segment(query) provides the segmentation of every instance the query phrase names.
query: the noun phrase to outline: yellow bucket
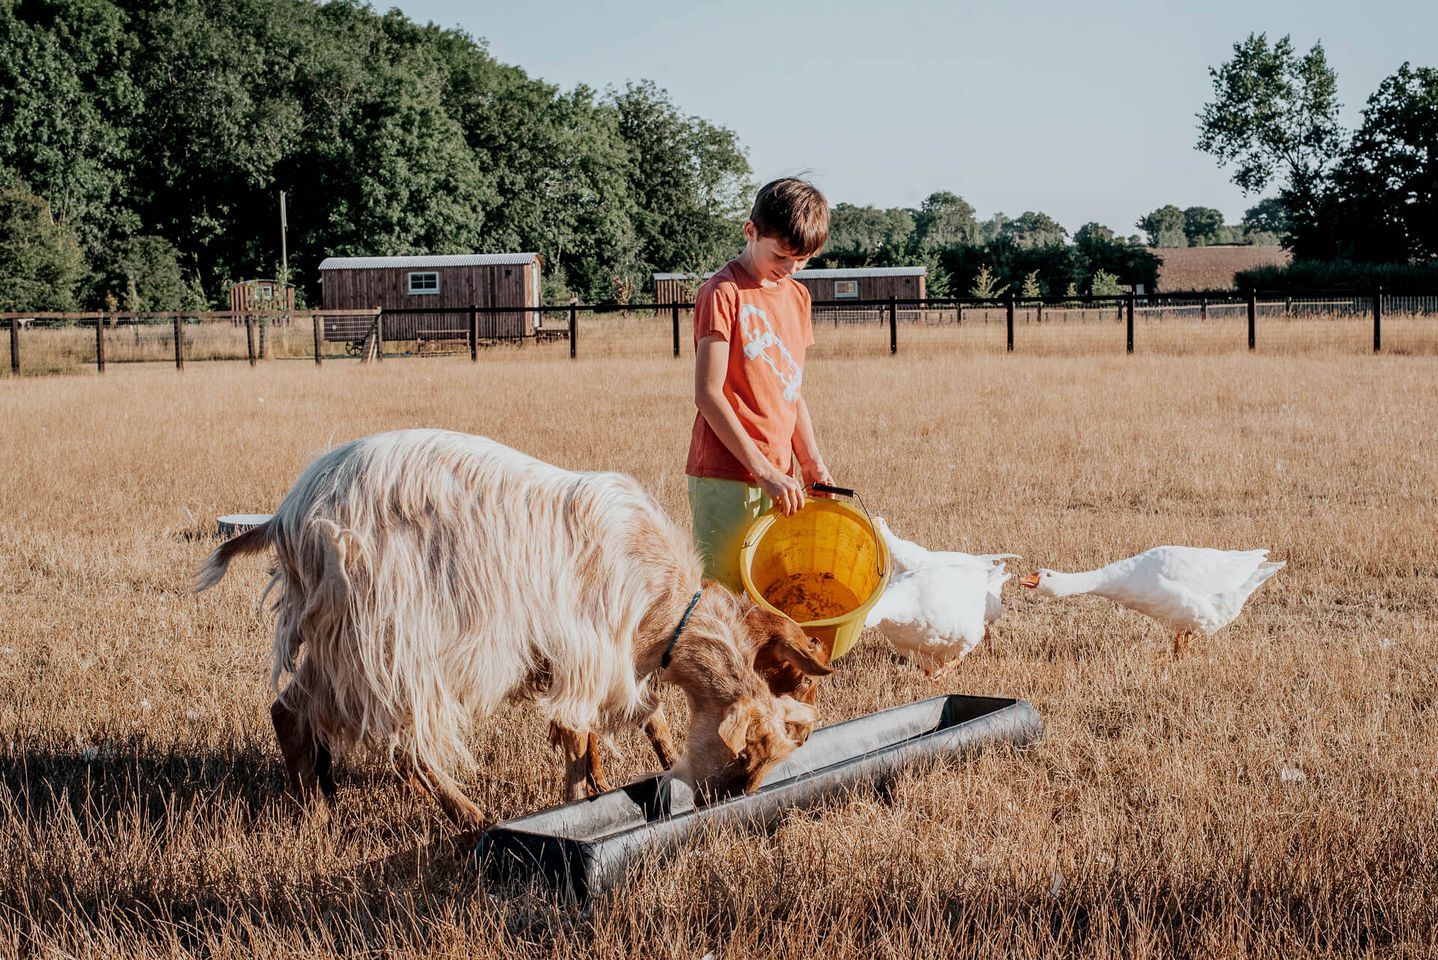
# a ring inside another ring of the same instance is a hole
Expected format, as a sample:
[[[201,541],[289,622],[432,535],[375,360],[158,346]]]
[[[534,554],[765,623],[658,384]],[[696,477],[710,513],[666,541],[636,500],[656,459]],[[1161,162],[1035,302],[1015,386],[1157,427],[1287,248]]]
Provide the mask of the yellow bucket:
[[[764,514],[750,524],[742,542],[739,567],[745,590],[758,604],[791,617],[810,635],[823,643],[832,661],[846,653],[859,638],[868,611],[878,600],[890,580],[890,562],[887,547],[866,515],[838,500],[810,498],[801,510],[787,518],[776,511]]]

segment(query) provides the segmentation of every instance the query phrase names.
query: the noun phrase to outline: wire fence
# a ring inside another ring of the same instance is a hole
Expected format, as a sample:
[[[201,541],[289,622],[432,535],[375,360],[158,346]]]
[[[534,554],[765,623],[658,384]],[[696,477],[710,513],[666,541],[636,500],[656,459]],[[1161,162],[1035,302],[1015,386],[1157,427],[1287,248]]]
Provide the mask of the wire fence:
[[[1438,355],[1438,293],[1410,294],[1343,291],[1312,291],[1299,294],[1188,293],[1069,298],[948,298],[827,301],[813,303],[817,354],[857,355],[904,350],[1043,355],[1130,354],[1213,354],[1243,350],[1284,353],[1347,352]],[[314,362],[456,356],[477,361],[497,348],[534,350],[537,357],[603,358],[693,354],[692,304],[575,304],[557,306],[383,309],[242,314],[228,311],[178,313],[0,313],[0,324],[9,330],[9,376],[40,375],[136,363],[172,363],[178,368],[202,362],[298,360]]]

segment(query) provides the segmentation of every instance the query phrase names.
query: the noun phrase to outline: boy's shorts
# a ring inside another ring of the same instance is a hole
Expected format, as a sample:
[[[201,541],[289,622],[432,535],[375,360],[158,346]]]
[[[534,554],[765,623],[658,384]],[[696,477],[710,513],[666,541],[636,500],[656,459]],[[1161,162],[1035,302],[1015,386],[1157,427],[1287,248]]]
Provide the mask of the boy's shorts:
[[[688,481],[688,494],[693,522],[693,540],[704,561],[706,577],[718,581],[742,596],[744,590],[739,570],[739,558],[743,534],[752,521],[773,507],[772,500],[761,488],[734,480],[689,476]]]

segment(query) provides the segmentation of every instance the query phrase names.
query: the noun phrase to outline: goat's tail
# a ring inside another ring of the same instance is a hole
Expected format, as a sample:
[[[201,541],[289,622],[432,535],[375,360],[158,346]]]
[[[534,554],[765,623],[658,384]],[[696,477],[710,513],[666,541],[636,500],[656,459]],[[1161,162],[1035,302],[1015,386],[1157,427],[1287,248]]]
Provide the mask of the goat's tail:
[[[231,561],[238,556],[262,551],[273,544],[274,538],[272,527],[273,521],[267,521],[225,542],[212,552],[196,575],[195,592],[201,592],[217,584],[224,576]]]

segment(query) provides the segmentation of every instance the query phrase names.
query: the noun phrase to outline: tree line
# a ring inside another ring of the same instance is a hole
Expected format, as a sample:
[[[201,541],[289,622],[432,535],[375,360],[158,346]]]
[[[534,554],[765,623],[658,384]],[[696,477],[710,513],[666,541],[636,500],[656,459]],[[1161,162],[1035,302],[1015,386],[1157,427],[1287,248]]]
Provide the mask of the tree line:
[[[348,0],[11,0],[0,7],[0,309],[193,309],[225,303],[230,282],[281,273],[277,193],[289,196],[288,277],[311,304],[318,300],[317,262],[327,256],[533,250],[545,257],[545,297],[609,303],[643,298],[652,271],[705,272],[733,256],[754,184],[744,148],[733,131],[685,113],[653,83],[562,91],[492,57],[482,40]],[[1201,116],[1202,146],[1239,167],[1235,179],[1248,190],[1282,182],[1278,197],[1260,203],[1232,226],[1211,208],[1164,206],[1139,221],[1149,247],[1280,236],[1301,256],[1412,260],[1435,251],[1433,149],[1438,83],[1432,70],[1403,67],[1371,99],[1359,132],[1338,136],[1332,78],[1318,47],[1305,58],[1258,35],[1235,47],[1235,60],[1214,71],[1216,99]],[[1140,238],[1090,222],[1071,235],[1044,212],[979,219],[964,198],[939,190],[914,209],[835,205],[831,241],[815,266],[925,265],[932,295],[1065,295],[1115,292],[1123,285],[1155,286],[1159,261]]]
[[[381,15],[357,0],[16,0],[0,9],[0,309],[194,309],[225,304],[231,282],[281,274],[278,192],[288,197],[287,276],[309,303],[318,302],[318,261],[327,256],[533,250],[543,255],[548,300],[625,301],[642,297],[653,271],[704,272],[734,256],[753,185],[745,150],[732,130],[683,113],[663,90],[646,81],[600,92],[581,85],[566,93],[492,57],[484,44],[460,31],[416,24],[395,9]],[[1041,212],[978,222],[965,200],[941,191],[912,211],[836,206],[833,241],[820,264],[927,264],[932,293],[1108,291],[1119,283],[1154,283],[1158,260],[1104,228],[1089,224],[1069,243],[1064,229]]]
[[[565,93],[493,58],[482,43],[459,31],[415,24],[395,9],[380,15],[356,0],[20,0],[0,5],[0,309],[178,309],[225,302],[230,281],[276,275],[280,268],[279,190],[288,192],[288,277],[315,303],[318,261],[326,256],[534,250],[545,256],[546,293],[610,301],[641,289],[653,269],[705,269],[729,255],[751,190],[745,152],[732,131],[682,112],[661,89],[644,82],[599,92],[582,85]]]
[[[1148,290],[1155,289],[1161,259],[1146,249],[1138,236],[1122,237],[1099,223],[1084,224],[1072,235],[1049,215],[1031,210],[1013,219],[1000,212],[980,222],[972,205],[951,191],[939,191],[925,198],[917,209],[861,207],[839,202],[831,211],[830,241],[811,266],[836,267],[920,265],[927,267],[927,293],[933,297],[962,296],[995,297],[1010,293],[1023,297],[1119,294],[1126,285],[1143,285]]]

